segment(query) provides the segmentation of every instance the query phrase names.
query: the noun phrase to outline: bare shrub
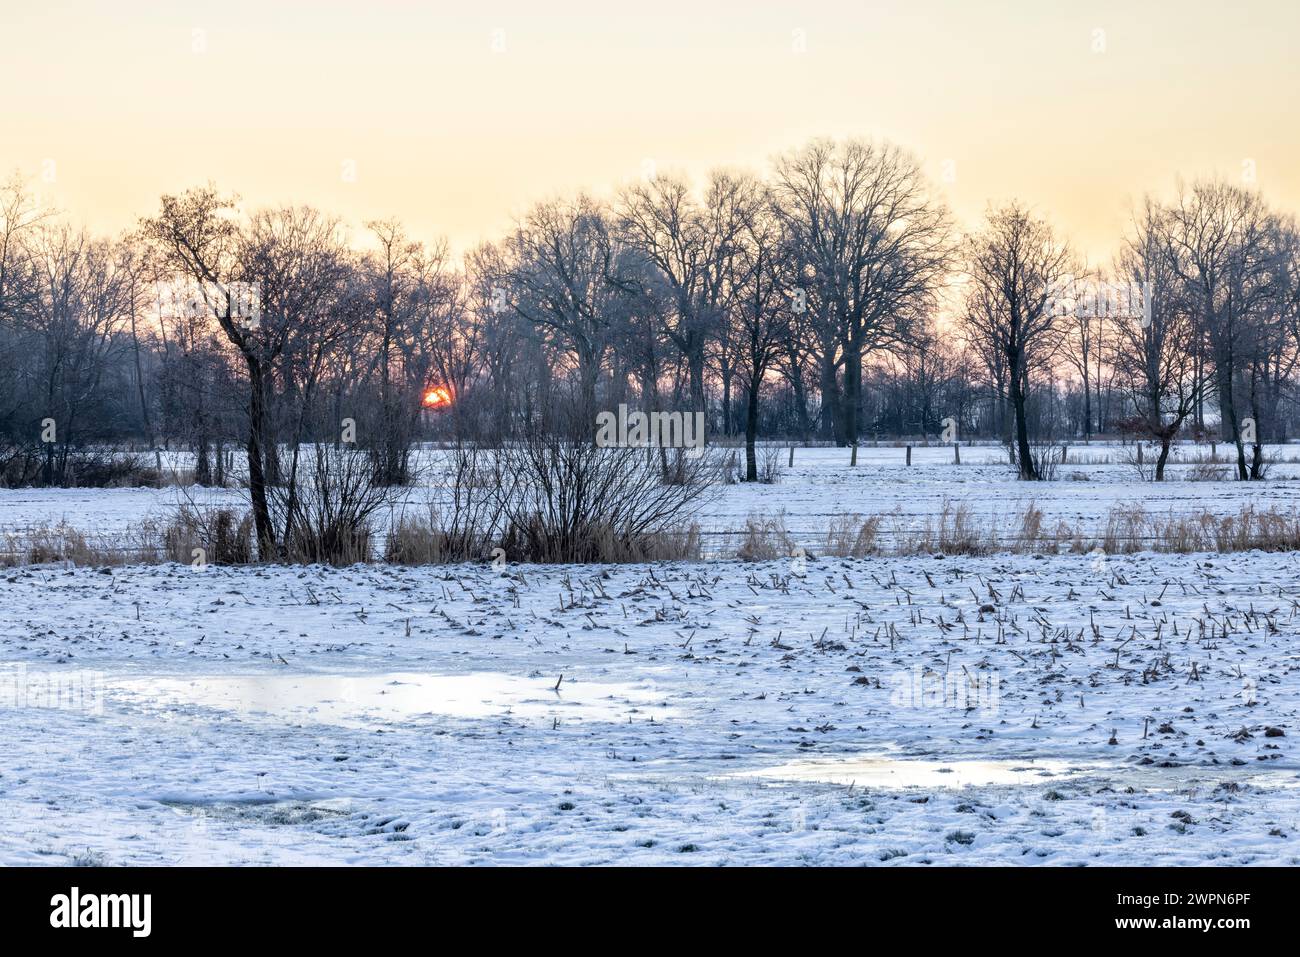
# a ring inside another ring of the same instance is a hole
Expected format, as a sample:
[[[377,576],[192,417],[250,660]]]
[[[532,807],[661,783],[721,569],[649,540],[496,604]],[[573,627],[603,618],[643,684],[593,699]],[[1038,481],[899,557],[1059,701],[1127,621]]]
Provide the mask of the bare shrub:
[[[395,487],[377,475],[372,455],[362,450],[318,444],[312,447],[314,454],[287,485],[270,487],[268,491],[274,526],[283,529],[279,557],[296,562],[343,565],[369,561],[371,557],[374,516],[391,503]]]
[[[27,533],[26,562],[32,564],[44,564],[68,561],[81,565],[94,564],[103,558],[91,545],[84,534],[66,523],[62,522],[55,525],[36,526]]]
[[[64,487],[91,488],[117,488],[160,487],[166,479],[153,464],[148,464],[140,455],[111,449],[88,448],[61,450],[55,457],[55,464],[52,477],[45,478],[46,448],[28,445],[0,446],[0,487],[17,487],[51,483]]]
[[[1207,510],[1185,515],[1171,515],[1165,519],[1152,521],[1150,535],[1152,550],[1183,553],[1213,551],[1226,553],[1252,550],[1285,551],[1300,549],[1300,514],[1272,509],[1258,510],[1252,506],[1244,506],[1236,514],[1218,515]]]
[[[719,478],[722,484],[728,485],[739,484],[744,481],[745,469],[739,457],[738,453],[733,447],[722,453],[718,461]]]
[[[580,532],[571,534],[549,523],[543,515],[536,513],[520,521],[511,519],[499,544],[506,556],[518,556],[518,561],[571,564],[690,560],[698,560],[702,554],[699,526],[693,523],[649,528],[631,535],[627,528],[600,521],[585,523]]]
[[[749,562],[766,561],[790,557],[794,552],[796,545],[790,537],[785,525],[783,516],[763,518],[752,516],[746,519],[746,525],[734,550],[735,556],[740,560]]]
[[[397,561],[481,560],[500,547],[512,560],[544,562],[618,562],[697,559],[703,553],[698,525],[686,521],[692,504],[700,500],[717,477],[718,461],[680,449],[598,448],[585,441],[534,436],[520,443],[493,450],[459,449],[454,452],[449,501],[430,509],[427,519],[399,523],[386,551]]]
[[[1031,450],[1031,457],[1037,477],[1041,481],[1055,481],[1060,462],[1061,452],[1060,447],[1052,444],[1034,446]]]
[[[1142,550],[1150,535],[1151,522],[1147,513],[1141,505],[1135,504],[1114,507],[1108,511],[1104,530],[1101,537],[1101,547],[1109,554],[1129,553]]]
[[[661,466],[661,481],[666,485],[688,487],[700,481],[704,473],[711,470],[716,474],[718,468],[716,455],[707,457],[703,449],[667,448],[660,448]]]
[[[921,535],[916,544],[921,546],[918,551],[957,555],[979,555],[991,551],[993,546],[991,529],[980,529],[969,506],[964,503],[955,506],[946,499],[938,516],[927,516]]]
[[[890,538],[880,537],[880,524],[887,516],[840,515],[833,518],[826,536],[826,552],[839,558],[871,554],[910,555],[931,553],[980,555],[1000,551],[1020,553],[1046,552],[1084,554],[1100,549],[1111,555],[1145,551],[1172,553],[1300,550],[1300,511],[1259,510],[1248,506],[1230,515],[1217,515],[1207,510],[1153,517],[1138,503],[1112,507],[1098,527],[1090,528],[1062,519],[1048,529],[1043,513],[1031,501],[1005,538],[999,538],[996,519],[975,517],[966,506],[945,505],[940,514],[920,525],[907,526],[897,522]],[[734,555],[745,560],[769,560],[789,555],[793,545],[780,519],[749,517]]]
[[[448,468],[444,475],[446,494],[430,502],[424,515],[401,515],[391,524],[386,538],[384,560],[396,564],[434,564],[450,562],[482,560],[490,555],[501,529],[502,503],[490,456],[474,446],[459,444],[448,453]]]
[[[1137,479],[1143,482],[1154,481],[1155,463],[1152,456],[1145,455],[1142,442],[1135,442],[1131,445],[1125,445],[1119,454],[1119,462],[1131,469]]]
[[[1091,537],[1087,535],[1079,525],[1073,525],[1062,519],[1057,524],[1053,531],[1051,540],[1052,550],[1058,553],[1063,551],[1078,554],[1090,552],[1099,545]]]
[[[777,484],[780,478],[781,470],[781,449],[774,445],[762,445],[758,450],[758,481],[762,484]]]
[[[1231,477],[1230,469],[1225,465],[1218,465],[1207,462],[1201,462],[1194,465],[1183,473],[1182,477],[1185,481],[1200,482],[1213,482],[1228,481]]]
[[[158,525],[152,521],[146,521],[114,534],[89,535],[65,522],[36,525],[18,532],[10,531],[5,536],[7,546],[3,554],[3,565],[66,563],[81,566],[115,566],[156,563],[167,560]]]
[[[709,497],[718,472],[718,463],[712,456],[676,450],[669,481],[641,448],[600,448],[587,441],[536,434],[488,453],[500,493],[500,545],[512,560],[555,563],[646,560],[666,550],[698,548],[698,530],[691,532],[689,518],[694,508]]]
[[[1287,551],[1300,549],[1300,516],[1295,511],[1284,513],[1271,509],[1260,512],[1251,511],[1254,519],[1254,532],[1249,542],[1249,547],[1256,548],[1267,551]]]
[[[1206,549],[1206,543],[1213,539],[1213,529],[1217,524],[1216,517],[1206,512],[1198,514],[1172,516],[1154,523],[1151,535],[1151,545],[1154,550],[1185,554]]]
[[[1255,480],[1266,480],[1273,466],[1279,462],[1281,458],[1278,453],[1271,453],[1265,454],[1261,452],[1257,455],[1257,463],[1254,470],[1254,476]]]
[[[877,515],[866,518],[855,514],[842,514],[833,517],[826,536],[825,547],[826,553],[833,556],[861,558],[878,552],[879,548],[878,540],[883,516]]]
[[[644,532],[634,537],[626,537],[611,526],[603,525],[593,530],[591,538],[593,561],[605,563],[623,563],[649,561],[675,561],[698,560],[702,557],[702,539],[698,523],[684,523]]]
[[[1036,506],[1034,502],[1030,500],[1021,516],[1016,538],[1022,550],[1029,551],[1036,550],[1042,537],[1043,512]]]
[[[1252,547],[1253,533],[1256,526],[1256,514],[1248,507],[1243,509],[1236,515],[1214,517],[1204,525],[1209,530],[1214,549],[1220,552],[1229,552],[1245,550]]]
[[[1211,452],[1207,452],[1203,447],[1195,447],[1177,446],[1174,451],[1180,464],[1201,464],[1218,465],[1227,464],[1228,460],[1215,449]]]
[[[465,548],[465,537],[444,529],[440,523],[438,509],[431,509],[427,516],[402,515],[390,527],[386,536],[383,560],[390,564],[413,565],[437,564],[481,559],[486,554],[483,550],[472,551]]]
[[[33,485],[40,479],[43,461],[42,448],[34,443],[10,442],[0,441],[0,487],[15,488]]]
[[[144,463],[135,455],[120,452],[94,449],[85,449],[70,453],[63,466],[64,484],[70,487],[118,488],[133,487],[159,487],[162,481],[157,469]]]
[[[223,565],[249,564],[256,558],[252,538],[252,518],[250,513],[237,514],[233,509],[221,507],[202,507],[189,503],[179,507],[161,532],[163,549],[169,560],[184,563],[192,561],[195,549],[202,548],[206,562]]]

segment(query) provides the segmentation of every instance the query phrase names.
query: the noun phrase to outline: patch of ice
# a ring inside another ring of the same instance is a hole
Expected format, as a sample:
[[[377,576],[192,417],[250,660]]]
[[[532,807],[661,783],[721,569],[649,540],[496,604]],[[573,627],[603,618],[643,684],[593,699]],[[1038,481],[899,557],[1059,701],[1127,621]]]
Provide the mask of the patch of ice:
[[[448,675],[395,672],[355,676],[329,675],[262,675],[124,679],[105,684],[105,701],[172,711],[195,707],[209,708],[297,723],[315,723],[355,727],[406,721],[423,716],[444,716],[476,720],[506,714],[524,718],[561,718],[565,720],[621,721],[640,713],[652,712],[656,718],[672,717],[677,713],[661,705],[662,696],[651,687],[622,683],[601,683],[566,680],[557,683],[549,678],[528,678],[493,672]]]
[[[882,756],[861,756],[846,758],[799,760],[777,766],[742,772],[738,776],[789,781],[855,785],[870,788],[945,787],[955,788],[1006,784],[1023,785],[1076,775],[1088,770],[1063,760],[1028,761],[1024,759],[936,761]]]

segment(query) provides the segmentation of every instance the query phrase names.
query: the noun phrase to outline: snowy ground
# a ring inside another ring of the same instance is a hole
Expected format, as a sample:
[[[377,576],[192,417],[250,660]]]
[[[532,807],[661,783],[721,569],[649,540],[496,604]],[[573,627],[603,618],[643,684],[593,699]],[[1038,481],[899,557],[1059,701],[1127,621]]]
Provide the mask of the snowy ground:
[[[919,558],[572,568],[265,568],[10,569],[0,575],[0,864],[439,863],[1296,864],[1300,859],[1300,769],[1292,752],[1300,706],[1300,556],[1247,553],[1225,556]]]

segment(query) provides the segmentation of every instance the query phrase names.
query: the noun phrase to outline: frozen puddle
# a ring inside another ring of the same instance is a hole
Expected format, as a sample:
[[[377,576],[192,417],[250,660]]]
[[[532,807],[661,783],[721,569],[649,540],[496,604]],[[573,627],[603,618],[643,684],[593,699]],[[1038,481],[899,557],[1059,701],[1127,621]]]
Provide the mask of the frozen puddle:
[[[772,767],[742,772],[735,776],[779,781],[855,785],[867,788],[956,787],[1001,785],[1028,786],[1087,777],[1099,779],[1117,787],[1137,787],[1147,790],[1184,790],[1216,787],[1228,783],[1266,788],[1300,788],[1300,776],[1294,768],[1280,767],[1268,768],[1192,765],[1166,768],[1113,765],[1086,765],[1071,761],[1047,759],[965,760],[944,761],[880,756],[799,760]]]
[[[1063,760],[968,760],[942,761],[874,756],[838,759],[800,760],[773,767],[743,772],[739,776],[788,781],[840,784],[882,788],[930,787],[961,787],[995,785],[1024,785],[1085,773],[1087,769]]]
[[[106,701],[174,711],[197,707],[265,717],[291,723],[316,723],[367,728],[431,715],[475,719],[506,715],[524,718],[557,718],[567,720],[613,721],[671,717],[676,713],[662,704],[662,695],[653,687],[619,683],[597,683],[565,679],[555,691],[555,678],[529,678],[489,672],[454,675],[435,675],[405,672],[357,676],[317,675],[268,675],[127,679],[105,682]]]

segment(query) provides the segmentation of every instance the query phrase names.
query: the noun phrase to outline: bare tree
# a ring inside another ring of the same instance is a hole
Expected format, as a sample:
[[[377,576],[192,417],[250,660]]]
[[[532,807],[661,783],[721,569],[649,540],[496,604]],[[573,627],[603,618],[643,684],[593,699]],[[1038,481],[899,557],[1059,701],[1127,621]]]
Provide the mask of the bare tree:
[[[1259,476],[1259,465],[1252,469],[1247,463],[1243,437],[1246,431],[1240,414],[1241,374],[1251,366],[1251,355],[1257,344],[1252,324],[1266,309],[1273,293],[1276,222],[1257,193],[1219,181],[1201,181],[1181,190],[1170,208],[1168,233],[1173,269],[1198,317],[1214,367],[1214,378],[1223,435],[1236,446],[1238,479],[1245,481]],[[1257,463],[1261,457],[1258,440],[1253,454]]]
[[[44,485],[65,484],[69,453],[77,441],[79,431],[94,411],[103,412],[102,403],[96,402],[106,370],[118,345],[114,334],[127,317],[119,261],[109,242],[95,239],[64,224],[44,224],[38,229],[31,254],[34,288],[26,318],[37,345],[37,379],[41,412],[56,424],[55,441],[45,441]]]
[[[295,532],[291,524],[298,517],[299,461],[301,444],[308,436],[325,365],[344,334],[349,280],[352,274],[352,256],[342,243],[338,221],[308,207],[287,207],[253,213],[240,240],[240,275],[260,291],[260,322],[247,330],[261,357],[263,403],[270,412],[264,443],[266,477],[271,485],[287,485],[284,523],[277,531],[282,542],[288,543]],[[278,452],[282,439],[287,437],[290,460],[286,474]],[[341,423],[334,422],[330,430],[341,428]]]
[[[1092,376],[1094,368],[1100,360],[1101,344],[1106,317],[1090,306],[1092,297],[1086,296],[1063,316],[1062,354],[1080,378],[1083,397],[1082,424],[1081,433],[1086,442],[1091,436],[1094,418]],[[1075,285],[1081,287],[1077,291],[1084,292],[1090,280],[1095,280],[1095,275],[1086,274],[1075,278]]]
[[[9,180],[0,185],[0,319],[16,314],[21,296],[20,282],[28,265],[27,252],[22,242],[24,234],[49,217],[50,213],[40,208],[19,174],[15,172]]]
[[[1177,281],[1168,239],[1169,213],[1149,198],[1134,215],[1129,235],[1125,237],[1115,270],[1133,293],[1109,318],[1117,338],[1116,364],[1127,384],[1127,391],[1148,435],[1161,445],[1153,476],[1156,481],[1163,481],[1171,444],[1195,409],[1198,383],[1194,368],[1199,324]]]
[[[440,388],[449,396],[444,411],[451,416],[454,436],[459,440],[464,437],[465,424],[462,413],[472,399],[471,391],[484,369],[489,336],[492,330],[491,310],[469,308],[466,282],[461,274],[449,270],[431,277],[425,303],[426,314],[422,336],[414,341],[413,358],[419,368],[430,370]],[[443,393],[435,395],[441,400]]]
[[[504,252],[498,244],[485,243],[470,252],[466,261],[466,312],[476,326],[476,348],[482,372],[486,377],[485,400],[481,405],[483,420],[476,428],[481,436],[485,430],[498,439],[511,435],[520,416],[528,418],[524,410],[541,382],[533,382],[524,374],[530,355],[539,351],[528,349],[536,332],[530,324],[522,323],[508,302],[509,269]],[[458,422],[463,427],[466,396],[456,396]]]
[[[266,368],[261,339],[256,335],[256,319],[244,310],[242,287],[237,286],[241,267],[239,259],[240,234],[236,199],[221,196],[211,185],[176,195],[163,195],[159,215],[141,220],[141,232],[153,243],[164,263],[193,282],[208,311],[243,359],[248,379],[248,431],[246,449],[249,490],[259,551],[264,558],[277,553],[277,544],[268,504],[264,457],[268,439]]]
[[[1014,418],[1015,448],[1020,477],[1032,481],[1041,477],[1032,456],[1026,414],[1026,400],[1031,362],[1044,362],[1059,346],[1059,320],[1050,298],[1077,270],[1069,246],[1057,238],[1050,224],[1014,202],[989,212],[984,228],[968,240],[966,269],[970,285],[962,321],[971,339],[981,340],[1000,353],[1006,364],[1009,399]]]
[[[814,309],[822,328],[823,341],[835,340],[844,366],[843,441],[853,447],[852,463],[856,465],[863,359],[873,351],[905,344],[924,315],[931,308],[950,262],[949,226],[946,210],[930,196],[917,160],[893,145],[851,140],[839,145],[822,140],[777,160],[774,190],[778,214],[789,237],[803,284],[799,292]],[[823,349],[823,387],[834,391],[835,357]]]
[[[430,339],[437,331],[434,321],[458,310],[459,298],[451,275],[446,243],[441,242],[430,248],[409,239],[401,226],[392,220],[368,224],[379,243],[379,252],[365,260],[373,307],[374,341],[366,377],[378,376],[379,410],[378,421],[371,423],[368,443],[375,458],[378,478],[384,484],[405,484],[409,478],[409,452],[414,439],[431,366]]]
[[[579,421],[594,423],[597,381],[610,344],[619,296],[627,292],[617,272],[618,252],[608,215],[594,200],[582,195],[571,201],[551,201],[536,205],[506,242],[511,288],[510,307],[574,359],[578,381]]]
[[[370,223],[369,253],[350,247],[333,217],[309,209],[275,208],[246,216],[211,187],[169,197],[134,237],[105,243],[45,216],[19,179],[0,187],[0,483],[96,481],[92,459],[117,442],[192,448],[194,482],[224,484],[230,443],[244,444],[259,552],[287,555],[284,516],[302,516],[295,492],[314,493],[299,477],[300,447],[324,441],[341,452],[353,416],[362,456],[382,483],[408,482],[419,437],[511,443],[536,431],[590,441],[596,404],[638,403],[653,413],[690,406],[707,414],[710,428],[746,434],[746,478],[757,478],[759,437],[825,437],[856,449],[860,434],[929,435],[951,414],[967,433],[1000,436],[1025,477],[1039,477],[1031,446],[1063,426],[1087,436],[1131,424],[1160,444],[1159,478],[1180,431],[1217,414],[1237,449],[1238,478],[1263,477],[1266,446],[1300,427],[1296,369],[1300,361],[1300,234],[1256,193],[1218,182],[1200,182],[1138,212],[1115,265],[1117,282],[1151,286],[1148,313],[1060,307],[1078,270],[1067,247],[1041,218],[1014,204],[997,210],[966,244],[965,313],[958,319],[959,349],[948,347],[937,309],[956,270],[947,217],[910,155],[884,143],[816,141],[777,159],[770,179],[717,171],[697,188],[678,176],[661,176],[625,189],[611,209],[585,195],[538,204],[503,241],[474,249],[461,269],[441,243],[422,244],[393,221]],[[148,316],[149,291],[179,280],[181,305]],[[35,424],[56,418],[59,441],[46,447]],[[659,449],[660,480],[673,481],[668,454]]]
[[[618,210],[619,224],[625,241],[643,255],[662,275],[671,294],[672,309],[665,314],[664,332],[687,362],[691,406],[696,410],[705,410],[705,368],[707,343],[721,334],[724,316],[734,293],[735,262],[759,198],[754,178],[717,170],[710,177],[702,201],[695,199],[687,180],[663,174],[624,190]],[[726,383],[724,387],[724,422],[729,412]]]
[[[745,420],[746,482],[756,482],[759,478],[756,451],[761,391],[769,373],[777,362],[783,342],[790,336],[790,303],[786,294],[779,265],[783,250],[780,226],[757,182],[750,187],[755,201],[749,208],[743,242],[743,256],[736,282],[737,293],[732,311],[736,333],[739,365],[745,376],[746,408]]]

